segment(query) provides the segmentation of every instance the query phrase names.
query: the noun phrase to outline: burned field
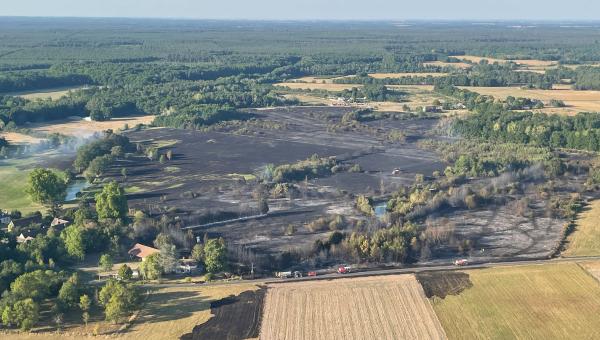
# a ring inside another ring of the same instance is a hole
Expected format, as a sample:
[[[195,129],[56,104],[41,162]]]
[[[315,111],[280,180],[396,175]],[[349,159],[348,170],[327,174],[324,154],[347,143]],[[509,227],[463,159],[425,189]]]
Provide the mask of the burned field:
[[[255,291],[246,291],[237,296],[231,296],[211,303],[211,312],[214,316],[204,323],[195,327],[191,333],[185,334],[180,338],[183,340],[208,339],[244,339],[257,338],[259,334],[266,288],[263,287]]]
[[[177,221],[176,226],[184,232],[192,231],[196,236],[223,237],[237,254],[276,255],[278,260],[263,258],[268,268],[282,268],[298,262],[280,258],[283,253],[305,254],[314,251],[315,244],[326,241],[335,230],[345,233],[375,231],[386,225],[385,216],[367,216],[355,207],[358,195],[373,197],[378,202],[385,202],[397,191],[414,184],[419,177],[429,181],[435,172],[443,172],[448,165],[441,153],[423,147],[420,143],[423,138],[450,142],[454,140],[436,134],[437,119],[406,117],[399,114],[384,114],[376,119],[359,123],[345,124],[344,120],[353,108],[335,107],[286,107],[247,111],[254,118],[244,122],[224,122],[201,131],[154,128],[127,133],[130,140],[146,149],[153,148],[157,154],[152,157],[139,155],[119,159],[108,175],[126,187],[130,208],[143,211],[152,216],[168,215]],[[548,213],[548,196],[541,197],[534,185],[525,185],[520,191],[502,195],[501,199],[477,208],[440,209],[419,222],[424,225],[424,232],[435,240],[416,260],[423,262],[444,262],[467,255],[477,261],[501,258],[536,258],[549,256],[556,249],[565,220]],[[335,157],[336,170],[323,174],[315,169],[292,179],[266,186],[261,179],[270,167],[289,166],[317,157],[322,160]],[[581,179],[573,176],[556,181],[555,188],[567,195],[571,187],[581,187]],[[485,180],[467,180],[464,186],[478,191]],[[262,212],[259,202],[263,197],[268,205],[268,214]],[[330,259],[321,263],[336,264]],[[340,219],[334,226],[332,220]]]
[[[170,159],[163,162],[139,155],[120,160],[107,176],[118,181],[127,188],[130,208],[156,215],[167,213],[178,217],[184,229],[190,228],[198,235],[222,236],[232,244],[247,247],[264,252],[277,253],[301,246],[310,247],[316,240],[326,238],[331,230],[312,230],[305,225],[324,216],[342,215],[348,219],[365,219],[353,208],[355,195],[380,191],[382,181],[389,192],[402,184],[411,182],[417,173],[431,174],[434,170],[442,170],[444,165],[430,153],[419,150],[414,141],[399,143],[386,141],[381,138],[391,128],[375,129],[366,133],[359,131],[331,131],[330,127],[352,110],[346,108],[324,107],[298,107],[252,111],[257,118],[240,129],[233,124],[225,124],[209,131],[198,131],[167,129],[148,129],[127,133],[133,143],[156,147],[160,153],[171,152]],[[257,210],[256,192],[259,178],[267,165],[292,164],[306,159],[316,154],[320,157],[336,157],[342,169],[357,165],[360,170],[348,171],[297,181],[292,190],[281,195],[271,195],[268,200],[269,214],[263,217]],[[435,121],[422,123],[405,120],[407,127],[416,129],[411,135],[424,135]],[[394,168],[406,168],[401,175],[392,175]]]

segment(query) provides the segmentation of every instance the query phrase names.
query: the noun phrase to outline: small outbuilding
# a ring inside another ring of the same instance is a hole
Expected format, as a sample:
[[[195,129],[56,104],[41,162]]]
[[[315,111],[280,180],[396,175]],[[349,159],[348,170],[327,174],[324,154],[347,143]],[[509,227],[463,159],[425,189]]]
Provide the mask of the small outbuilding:
[[[18,229],[34,226],[38,227],[41,225],[42,221],[42,217],[39,215],[32,215],[34,216],[19,219],[17,220],[12,220],[8,225],[8,231],[11,232],[15,231]]]

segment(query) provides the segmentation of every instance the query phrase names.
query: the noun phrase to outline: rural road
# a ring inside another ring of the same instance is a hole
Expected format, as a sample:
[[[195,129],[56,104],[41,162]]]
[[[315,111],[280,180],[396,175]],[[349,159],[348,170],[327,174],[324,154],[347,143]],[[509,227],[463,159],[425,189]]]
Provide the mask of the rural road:
[[[202,286],[215,286],[245,283],[266,284],[274,284],[318,280],[328,280],[346,278],[404,274],[424,272],[447,271],[473,269],[478,269],[502,267],[515,266],[538,265],[555,263],[574,262],[593,260],[600,260],[600,256],[592,257],[575,257],[546,259],[524,260],[517,260],[498,262],[475,263],[467,266],[459,267],[452,264],[445,265],[425,266],[418,266],[401,268],[355,271],[347,274],[338,274],[332,269],[330,273],[325,274],[314,277],[290,278],[286,279],[272,278],[264,278],[252,280],[239,280],[224,282],[219,282],[202,284]],[[146,284],[145,287],[153,287],[198,286],[198,284],[190,283],[183,284]]]

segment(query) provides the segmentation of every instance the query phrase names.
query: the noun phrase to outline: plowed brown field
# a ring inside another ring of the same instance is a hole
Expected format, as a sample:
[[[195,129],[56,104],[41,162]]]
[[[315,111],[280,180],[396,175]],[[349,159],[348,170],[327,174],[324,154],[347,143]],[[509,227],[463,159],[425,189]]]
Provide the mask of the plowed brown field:
[[[268,340],[299,339],[445,339],[445,334],[420,285],[412,275],[342,279],[328,281],[275,284],[270,286],[267,295],[260,335],[260,339]]]

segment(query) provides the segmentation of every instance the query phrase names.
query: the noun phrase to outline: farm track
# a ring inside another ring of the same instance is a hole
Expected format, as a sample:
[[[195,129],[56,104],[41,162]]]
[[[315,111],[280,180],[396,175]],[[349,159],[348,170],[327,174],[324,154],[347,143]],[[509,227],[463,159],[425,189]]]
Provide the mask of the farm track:
[[[593,257],[578,257],[543,259],[536,259],[524,260],[519,258],[510,260],[482,263],[474,263],[465,267],[458,267],[452,264],[407,267],[403,268],[381,269],[373,270],[357,271],[342,275],[338,274],[333,270],[315,277],[292,278],[283,280],[275,278],[265,278],[250,280],[220,282],[203,284],[203,286],[213,286],[237,284],[241,283],[264,284],[284,284],[307,281],[313,281],[334,280],[347,278],[362,277],[382,276],[402,274],[410,274],[426,272],[460,271],[465,270],[506,267],[540,265],[556,263],[574,263],[590,261],[600,261],[600,256]],[[143,286],[152,287],[187,286],[197,286],[197,284],[148,284]]]

